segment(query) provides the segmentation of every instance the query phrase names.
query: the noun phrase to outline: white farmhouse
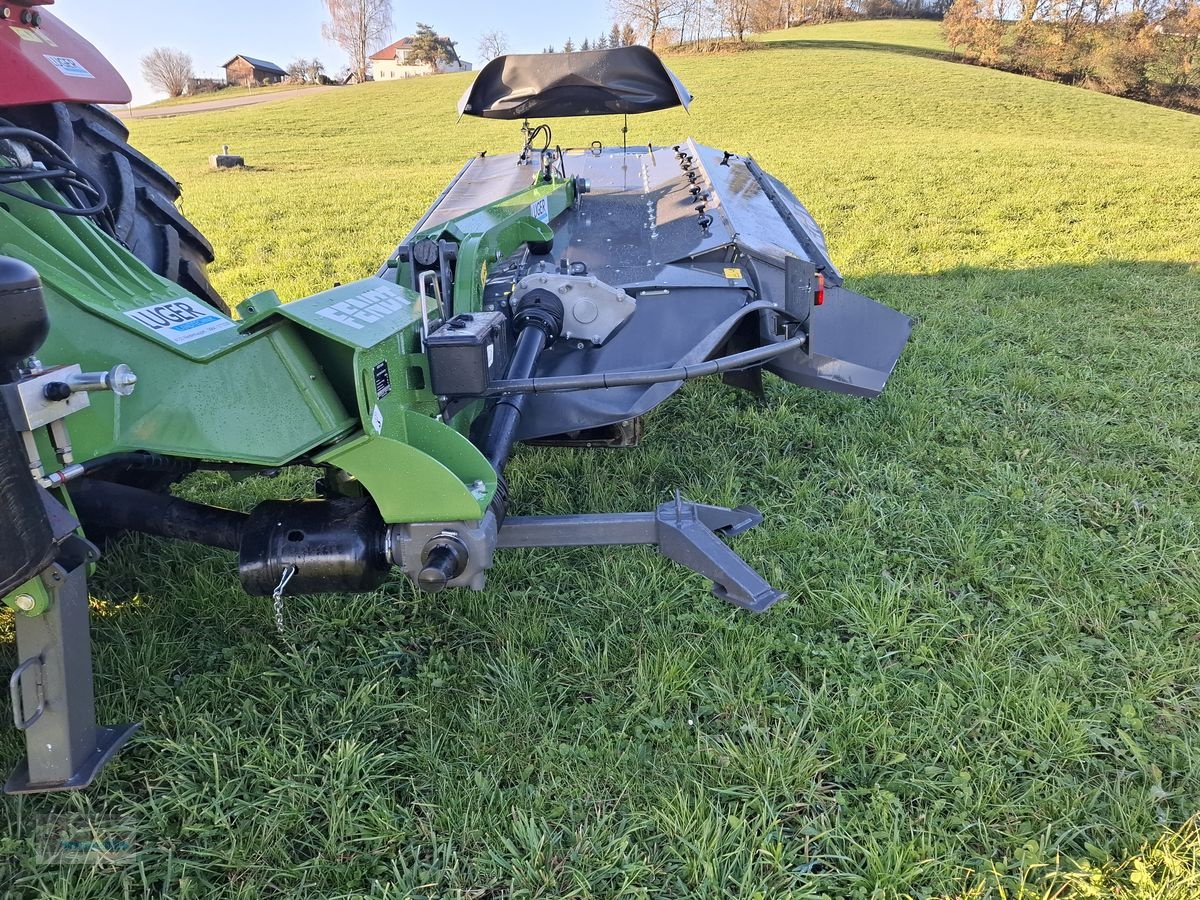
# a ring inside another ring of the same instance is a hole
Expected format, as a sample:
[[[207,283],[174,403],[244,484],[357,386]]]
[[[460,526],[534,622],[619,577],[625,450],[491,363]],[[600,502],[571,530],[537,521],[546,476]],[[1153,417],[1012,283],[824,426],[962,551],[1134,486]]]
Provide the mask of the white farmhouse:
[[[374,80],[379,81],[435,74],[428,64],[421,62],[410,62],[409,57],[413,42],[413,36],[403,38],[384,48],[370,57]],[[439,61],[435,73],[471,71],[472,65],[458,58],[452,43],[446,37],[440,37],[439,40],[446,49],[453,62]]]

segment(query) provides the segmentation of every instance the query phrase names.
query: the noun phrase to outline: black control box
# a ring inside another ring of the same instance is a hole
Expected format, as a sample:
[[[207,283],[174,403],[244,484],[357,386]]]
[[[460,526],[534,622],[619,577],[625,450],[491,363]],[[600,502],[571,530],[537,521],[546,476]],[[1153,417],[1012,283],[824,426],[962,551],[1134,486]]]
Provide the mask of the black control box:
[[[497,312],[481,312],[457,315],[442,325],[427,338],[426,349],[432,390],[437,396],[456,397],[481,396],[492,381],[502,379],[507,369],[509,357],[508,323],[504,314]]]

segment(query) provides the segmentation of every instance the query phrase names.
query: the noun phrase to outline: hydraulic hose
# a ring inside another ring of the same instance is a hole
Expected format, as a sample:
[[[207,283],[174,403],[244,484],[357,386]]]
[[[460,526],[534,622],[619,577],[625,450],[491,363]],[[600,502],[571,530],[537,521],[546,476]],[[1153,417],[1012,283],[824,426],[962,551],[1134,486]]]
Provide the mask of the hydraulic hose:
[[[103,212],[108,206],[108,199],[103,186],[74,163],[62,148],[45,136],[35,131],[13,126],[5,120],[0,120],[0,140],[9,140],[39,147],[43,151],[38,161],[43,168],[21,167],[0,167],[0,193],[61,215],[94,216]],[[73,191],[88,196],[92,202],[83,201],[78,205],[64,204],[43,199],[31,191],[15,190],[13,186],[25,184],[36,181],[50,182],[66,197]]]
[[[110,467],[125,467],[141,471],[168,472],[180,474],[189,474],[198,464],[193,460],[166,456],[145,451],[133,451],[131,452],[118,452],[97,457],[78,464],[82,475],[91,475]]]
[[[803,348],[809,340],[806,333],[763,347],[741,352],[702,363],[655,370],[643,370],[538,378],[507,378],[492,383],[484,396],[517,396],[540,393],[576,391],[631,386],[644,386],[677,381],[685,381],[700,377],[756,366]]]

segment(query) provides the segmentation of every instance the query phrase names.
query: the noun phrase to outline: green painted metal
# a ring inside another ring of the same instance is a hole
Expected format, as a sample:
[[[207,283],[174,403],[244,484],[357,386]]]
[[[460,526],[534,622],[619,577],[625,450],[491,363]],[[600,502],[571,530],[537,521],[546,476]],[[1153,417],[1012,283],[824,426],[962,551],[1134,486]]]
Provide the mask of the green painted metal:
[[[125,399],[109,393],[93,394],[89,412],[71,418],[70,425],[76,458],[83,460],[116,451],[144,449],[169,455],[277,466],[353,431],[358,422],[342,402],[295,328],[284,323],[249,336],[240,334],[232,322],[211,311],[213,333],[179,343],[128,314],[183,301],[199,302],[177,285],[150,272],[138,260],[84,219],[60,216],[13,200],[0,209],[0,253],[24,260],[35,267],[42,277],[53,329],[40,354],[46,365],[79,363],[86,370],[104,370],[123,361],[139,375],[138,389]],[[54,197],[49,188],[39,188],[47,199]]]
[[[352,474],[373,497],[385,521],[391,523],[456,521],[475,521],[481,517],[496,488],[496,473],[484,462],[488,472],[479,467],[476,492],[472,493],[471,482],[463,483],[461,460],[457,471],[414,446],[384,435],[363,435],[349,441],[345,441],[315,458],[316,462],[334,466]],[[443,427],[443,431],[457,433]]]
[[[60,216],[20,202],[0,206],[0,252],[30,262],[42,275],[53,328],[41,354],[47,365],[78,363],[90,371],[128,363],[139,376],[138,389],[129,397],[95,393],[90,411],[69,421],[77,459],[85,460],[116,451],[146,450],[167,455],[276,467],[306,459],[344,472],[334,480],[345,489],[365,488],[389,523],[476,520],[485,512],[498,486],[497,474],[467,436],[483,404],[471,404],[450,422],[441,422],[439,401],[429,390],[428,364],[421,347],[422,314],[418,294],[400,285],[413,283],[411,270],[398,273],[399,281],[371,277],[283,305],[270,291],[253,296],[239,306],[240,323],[209,309],[174,283],[155,275],[86,219]],[[437,227],[429,235],[458,242],[455,312],[480,311],[488,266],[529,241],[552,242],[549,221],[576,202],[574,179],[561,179],[537,185]],[[47,199],[58,198],[49,186],[34,183],[26,187]]]
[[[437,419],[439,404],[428,388],[428,367],[420,346],[420,310],[416,295],[389,281],[373,277],[282,306],[270,292],[254,296],[240,306],[240,324],[206,308],[178,327],[164,322],[181,302],[191,315],[199,301],[170,281],[158,277],[88,221],[11,202],[0,208],[0,252],[30,262],[42,276],[53,329],[40,354],[45,365],[79,363],[87,370],[103,370],[123,361],[140,376],[136,392],[125,398],[105,393],[91,395],[92,409],[69,420],[76,458],[85,460],[116,451],[142,449],[169,455],[273,467],[308,460],[345,470],[333,480],[352,489],[355,481],[370,492],[388,522],[473,520],[481,516],[496,489],[496,474],[464,435],[470,422],[443,423]],[[27,186],[48,199],[57,199],[51,188]]]
[[[32,617],[43,615],[51,606],[51,595],[40,576],[31,579],[0,600],[3,605],[7,606],[17,614]],[[32,598],[34,604],[28,608],[22,608],[17,604],[18,598]]]
[[[455,312],[476,312],[482,310],[482,296],[488,265],[512,253],[527,241],[552,242],[555,233],[548,223],[577,202],[575,179],[557,179],[551,182],[538,184],[491,204],[423,231],[414,240],[425,237],[451,239],[458,243],[458,256],[454,290]],[[412,284],[411,264],[401,263],[396,272],[400,284]]]
[[[419,342],[422,317],[418,297],[388,280],[372,277],[262,312],[263,298],[254,298],[243,306],[254,306],[261,322],[280,317],[301,326],[304,338],[327,372],[338,373],[334,378],[347,406],[356,409],[362,423],[362,433],[314,457],[315,461],[340,468],[359,480],[375,500],[387,523],[471,520],[481,517],[497,488],[496,472],[463,433],[438,420],[439,404],[428,388],[428,364]]]

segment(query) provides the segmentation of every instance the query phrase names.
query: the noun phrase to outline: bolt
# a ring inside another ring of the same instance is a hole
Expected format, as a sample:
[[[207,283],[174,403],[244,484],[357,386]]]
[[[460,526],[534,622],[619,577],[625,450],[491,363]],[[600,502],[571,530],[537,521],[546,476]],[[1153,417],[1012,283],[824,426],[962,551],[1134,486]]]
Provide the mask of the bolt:
[[[23,594],[16,597],[14,602],[17,609],[24,612],[28,612],[35,608],[36,604],[36,599],[32,596],[27,594]]]
[[[137,384],[137,377],[127,365],[122,363],[112,368],[108,374],[108,388],[121,397],[131,396]]]

